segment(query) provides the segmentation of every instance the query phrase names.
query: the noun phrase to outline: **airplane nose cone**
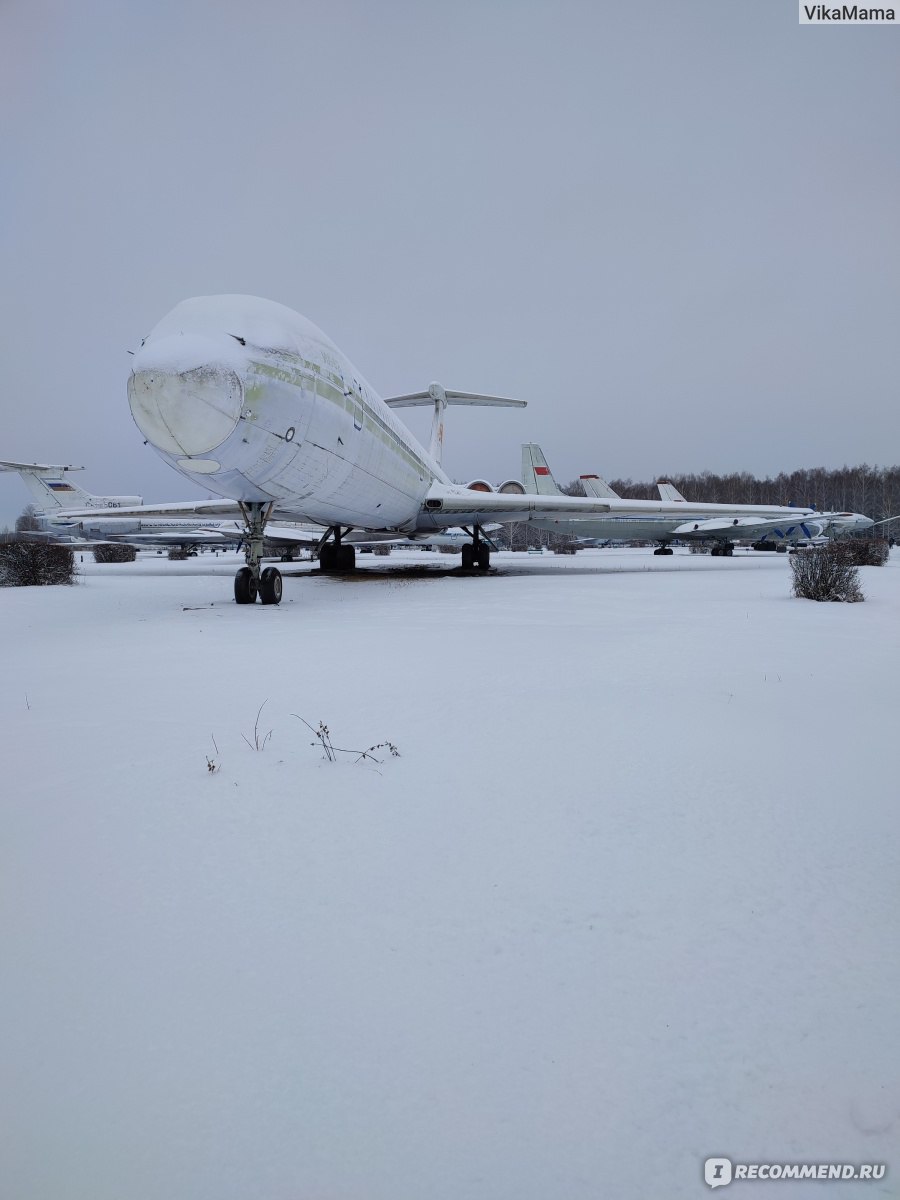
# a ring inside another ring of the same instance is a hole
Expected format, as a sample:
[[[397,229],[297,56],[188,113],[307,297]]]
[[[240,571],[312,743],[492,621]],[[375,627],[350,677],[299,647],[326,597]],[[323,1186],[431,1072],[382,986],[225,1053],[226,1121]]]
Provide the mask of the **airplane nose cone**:
[[[185,344],[189,339],[171,339],[176,345],[150,345],[136,358],[134,371],[128,383],[129,404],[136,424],[148,441],[162,451],[179,456],[204,455],[222,444],[236,428],[243,407],[243,387],[238,373],[226,363],[212,361],[214,349]]]

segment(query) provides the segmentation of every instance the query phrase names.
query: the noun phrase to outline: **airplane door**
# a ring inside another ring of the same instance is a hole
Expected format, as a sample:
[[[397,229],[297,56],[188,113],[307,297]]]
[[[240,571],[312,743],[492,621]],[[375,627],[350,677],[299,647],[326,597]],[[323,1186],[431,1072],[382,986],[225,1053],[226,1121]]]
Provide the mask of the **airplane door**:
[[[350,395],[354,427],[357,431],[361,431],[363,427],[363,410],[361,394],[361,389],[359,383],[354,379],[350,386]]]

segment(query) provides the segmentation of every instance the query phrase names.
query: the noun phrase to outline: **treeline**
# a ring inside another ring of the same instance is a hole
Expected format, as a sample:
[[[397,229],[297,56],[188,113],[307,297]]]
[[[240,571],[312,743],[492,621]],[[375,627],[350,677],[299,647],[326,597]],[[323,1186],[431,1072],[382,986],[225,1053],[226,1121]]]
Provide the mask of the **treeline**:
[[[823,511],[846,511],[862,513],[878,521],[900,513],[900,466],[881,468],[863,465],[829,470],[822,467],[798,470],[760,479],[747,472],[719,475],[709,472],[698,474],[674,474],[666,477],[689,501],[734,504],[766,504],[814,506]],[[630,479],[610,479],[609,484],[623,499],[657,499],[659,494],[654,482],[636,482]],[[580,482],[576,480],[563,489],[567,494],[580,495],[584,492]]]

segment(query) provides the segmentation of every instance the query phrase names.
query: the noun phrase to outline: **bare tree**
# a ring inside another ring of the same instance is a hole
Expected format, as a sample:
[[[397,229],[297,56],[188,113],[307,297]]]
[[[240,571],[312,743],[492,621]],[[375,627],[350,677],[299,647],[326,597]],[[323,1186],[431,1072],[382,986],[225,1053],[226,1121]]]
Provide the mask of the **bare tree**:
[[[41,526],[36,514],[36,510],[33,504],[28,504],[16,520],[15,527],[17,532],[26,532],[39,531]]]

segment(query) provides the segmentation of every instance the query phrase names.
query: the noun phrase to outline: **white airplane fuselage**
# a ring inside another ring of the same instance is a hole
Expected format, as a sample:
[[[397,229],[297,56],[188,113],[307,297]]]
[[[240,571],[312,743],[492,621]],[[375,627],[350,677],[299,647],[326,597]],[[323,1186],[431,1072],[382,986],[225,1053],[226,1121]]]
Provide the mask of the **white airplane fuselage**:
[[[450,480],[342,353],[309,321],[279,304],[250,297],[221,296],[184,301],[156,326],[136,355],[128,389],[133,417],[144,435],[167,462],[198,485],[230,499],[260,503],[288,499],[311,523],[412,531],[427,491],[435,480]]]

